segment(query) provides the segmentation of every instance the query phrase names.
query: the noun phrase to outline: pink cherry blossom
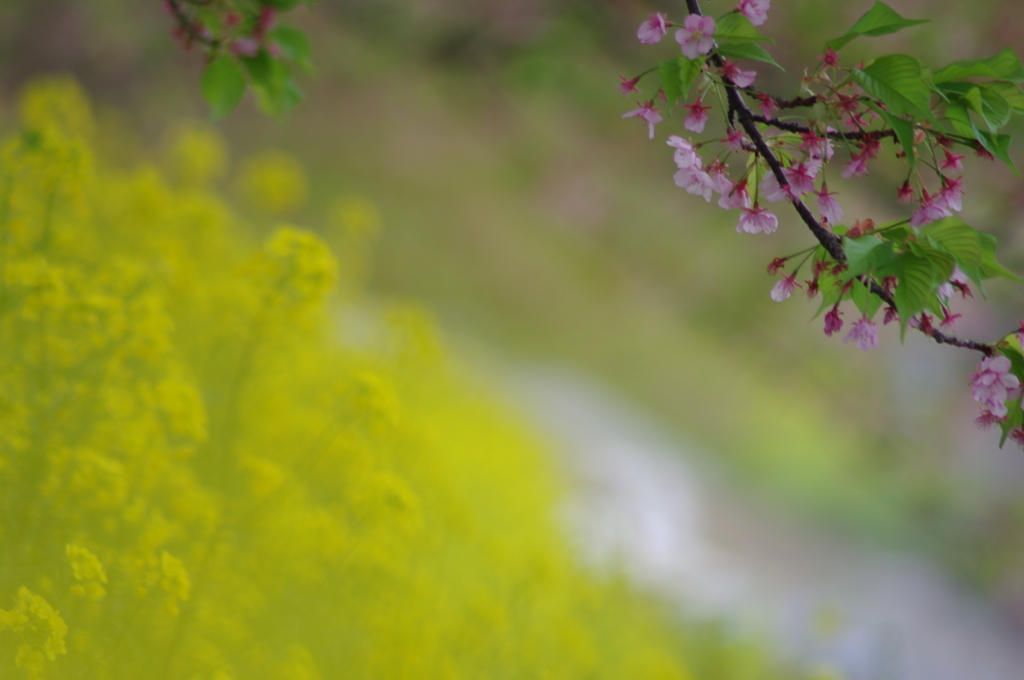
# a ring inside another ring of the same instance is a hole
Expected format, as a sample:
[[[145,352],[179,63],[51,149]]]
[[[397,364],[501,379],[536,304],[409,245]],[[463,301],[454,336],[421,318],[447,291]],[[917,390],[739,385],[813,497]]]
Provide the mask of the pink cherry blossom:
[[[898,319],[898,312],[895,308],[891,306],[887,306],[885,312],[883,321],[883,325],[887,325],[891,322]]]
[[[769,264],[767,268],[768,275],[774,275],[778,273],[778,271],[786,265],[788,258],[784,257],[775,257]],[[1021,325],[1024,331],[1024,321]]]
[[[940,168],[943,170],[949,170],[959,172],[963,170],[963,166],[962,161],[966,156],[953,153],[946,149],[943,149],[945,157],[940,163]]]
[[[827,137],[818,136],[814,130],[806,133],[801,133],[802,141],[799,149],[807,152],[811,158],[820,161],[827,161],[831,159],[834,154],[834,148],[831,140]]]
[[[930,196],[925,188],[922,192],[923,197],[918,208],[911,217],[910,224],[913,227],[918,228],[945,217],[949,217],[953,214],[946,207],[944,202],[939,202],[939,195],[934,196]]]
[[[648,125],[650,139],[654,139],[654,125],[662,121],[662,117],[657,113],[658,109],[653,106],[653,101],[649,101],[641,104],[639,108],[626,113],[622,117],[623,119],[637,116]]]
[[[1020,447],[1024,450],[1024,428],[1018,427],[1012,429],[1009,433],[1009,437]]]
[[[684,27],[676,32],[675,39],[680,44],[682,52],[688,59],[697,60],[701,54],[708,54],[714,46],[713,36],[716,29],[715,21],[712,17],[699,16],[691,14],[684,20]]]
[[[876,138],[869,138],[861,141],[860,146],[861,151],[860,154],[865,160],[870,160],[876,158],[879,154],[881,150],[881,144]]]
[[[854,324],[847,336],[843,340],[844,344],[853,341],[861,351],[868,351],[878,346],[878,335],[877,326],[865,316]]]
[[[731,192],[734,186],[727,173],[728,166],[716,159],[706,171],[711,178],[714,192],[720,194],[725,195]]]
[[[1002,422],[1006,416],[1000,417],[995,415],[986,409],[982,409],[979,416],[974,421],[978,428],[983,429],[987,429]]]
[[[956,327],[956,321],[963,316],[960,313],[952,314],[948,309],[943,309],[943,319],[939,325],[940,330],[947,331],[955,331]]]
[[[700,169],[702,166],[702,159],[700,155],[696,153],[693,146],[687,140],[675,135],[671,135],[667,141],[667,144],[675,149],[673,159],[677,166],[680,170],[693,168]]]
[[[943,187],[940,191],[935,204],[940,204],[953,211],[960,212],[962,209],[962,202],[961,198],[964,191],[963,180],[960,176],[955,178],[944,178]]]
[[[699,96],[695,103],[685,105],[682,107],[690,111],[683,123],[685,128],[699,134],[703,132],[708,118],[707,112],[713,107],[702,105],[702,100]]]
[[[976,367],[976,371],[971,375],[972,397],[993,415],[997,417],[1004,417],[1008,412],[1005,403],[1011,392],[1016,391],[1020,386],[1020,382],[1017,377],[1009,373],[1012,365],[1006,356],[985,357]]]
[[[747,139],[743,132],[734,127],[729,129],[726,139],[731,151],[737,151],[744,150]]]
[[[623,96],[628,96],[631,92],[640,93],[641,91],[636,86],[640,78],[640,76],[631,79],[627,79],[623,76],[619,75],[622,82],[617,85],[618,89]]]
[[[908,179],[899,188],[897,192],[897,201],[900,203],[907,204],[915,201],[915,191]]]
[[[810,192],[814,191],[814,180],[820,167],[820,164],[800,162],[782,170],[789,185],[789,189],[787,193],[791,196],[798,197]]]
[[[995,156],[979,144],[975,150],[975,155],[988,161],[995,161]]]
[[[755,26],[763,25],[767,20],[767,13],[770,8],[770,4],[771,0],[741,0],[738,7],[739,11]]]
[[[838,303],[831,309],[831,311],[826,314],[824,319],[825,323],[824,328],[824,332],[826,336],[831,337],[834,333],[838,332],[842,329],[843,323],[842,319],[840,318],[841,314]]]
[[[742,208],[741,215],[737,228],[737,232],[756,233],[772,233],[776,231],[778,227],[778,220],[773,214],[761,208],[756,202],[752,208]]]
[[[969,280],[958,266],[955,266],[949,280],[940,285],[937,291],[937,295],[947,300],[955,294],[956,290],[960,290],[965,299],[970,292],[969,285]]]
[[[721,71],[722,75],[739,88],[745,88],[752,85],[757,75],[756,71],[746,71],[739,69],[737,63],[726,58]]]
[[[744,179],[733,185],[733,187],[728,193],[724,193],[717,203],[723,209],[730,210],[736,208],[750,208],[751,202],[749,194],[746,187],[747,183],[746,179]]]
[[[655,44],[659,42],[662,36],[667,33],[667,28],[666,15],[662,13],[656,13],[650,15],[648,19],[640,25],[637,34],[639,41],[644,44]]]
[[[855,176],[868,175],[868,170],[866,164],[866,160],[861,153],[852,157],[851,161],[845,164],[844,165],[844,169],[842,173],[842,177],[847,179]]]
[[[680,169],[674,176],[674,180],[677,186],[686,189],[688,193],[701,196],[708,202],[710,202],[714,191],[714,182],[709,174],[698,166]]]
[[[790,199],[790,195],[788,188],[781,186],[778,180],[773,172],[768,172],[759,186],[759,195],[770,202],[778,202]]]
[[[758,105],[763,116],[767,118],[774,118],[778,112],[778,106],[775,100],[769,95],[765,93],[756,93],[755,96],[758,101]]]
[[[843,216],[843,211],[836,199],[832,198],[838,192],[828,192],[827,183],[823,182],[821,190],[812,192],[818,196],[816,205],[823,219],[827,220],[829,224],[835,225],[841,221]]]
[[[783,278],[775,284],[770,294],[771,299],[777,302],[782,302],[790,297],[795,287],[803,287],[796,280],[796,274],[790,275],[783,275]]]
[[[838,53],[830,47],[826,47],[825,55],[817,57],[818,60],[822,61],[825,66],[834,67],[838,66]]]
[[[256,39],[250,38],[241,38],[233,41],[230,46],[231,53],[237,56],[250,57],[254,57],[258,55],[260,47],[260,43]]]

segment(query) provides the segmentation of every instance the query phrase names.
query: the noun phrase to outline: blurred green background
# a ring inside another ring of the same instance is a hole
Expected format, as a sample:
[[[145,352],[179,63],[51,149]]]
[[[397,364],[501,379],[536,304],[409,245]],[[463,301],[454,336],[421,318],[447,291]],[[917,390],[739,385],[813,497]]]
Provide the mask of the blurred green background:
[[[997,433],[976,431],[968,378],[977,357],[910,337],[902,347],[893,329],[884,329],[880,348],[867,354],[822,335],[820,321],[809,321],[817,306],[796,297],[780,305],[769,300],[768,261],[809,245],[807,230],[780,209],[781,229],[770,238],[735,234],[735,217],[676,188],[665,134],[683,132],[678,120],[664,122],[652,143],[637,123],[619,118],[636,104],[615,92],[618,74],[631,76],[674,53],[673,41],[649,48],[636,43],[635,29],[651,10],[682,18],[684,4],[526,0],[492,3],[453,0],[321,2],[283,17],[311,33],[316,74],[301,80],[307,98],[284,123],[262,116],[250,99],[217,126],[239,159],[272,148],[294,155],[306,170],[306,201],[273,213],[251,202],[248,220],[266,233],[280,219],[322,229],[336,200],[351,195],[368,196],[379,206],[383,226],[373,245],[367,285],[375,296],[415,300],[432,308],[449,336],[465,348],[515,364],[564,363],[601,378],[706,450],[752,496],[766,498],[861,539],[914,548],[933,556],[1024,622],[1024,456],[1012,446],[999,451]],[[133,164],[139,147],[161,153],[169,128],[210,118],[199,94],[202,54],[182,51],[169,35],[173,24],[156,0],[4,0],[0,7],[0,128],[11,129],[13,93],[39,73],[71,72],[94,98],[104,151]],[[893,0],[890,5],[907,17],[932,18],[932,24],[881,39],[858,39],[843,52],[846,63],[886,52],[910,52],[934,67],[1010,47],[1024,52],[1024,17],[1011,0],[972,2]],[[765,32],[777,41],[771,52],[788,71],[759,68],[762,87],[781,96],[796,96],[800,76],[827,38],[841,34],[870,4],[775,0]],[[1002,262],[1024,272],[1021,179],[1004,167],[969,159],[964,219],[1000,238]],[[901,176],[896,165],[879,161],[866,179],[836,185],[848,220],[902,216],[894,197]],[[960,304],[962,334],[992,340],[1017,325],[1024,292],[995,281],[987,299]],[[711,0],[709,14],[731,8]],[[247,200],[231,179],[224,186]]]

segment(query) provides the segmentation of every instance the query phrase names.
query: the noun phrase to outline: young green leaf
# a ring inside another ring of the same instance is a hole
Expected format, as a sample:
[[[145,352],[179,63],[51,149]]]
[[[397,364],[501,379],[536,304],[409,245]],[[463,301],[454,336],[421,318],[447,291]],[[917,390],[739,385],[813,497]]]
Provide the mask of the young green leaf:
[[[997,241],[995,237],[989,234],[982,232],[978,232],[979,239],[981,243],[982,251],[982,255],[981,278],[986,279],[997,277],[1004,277],[1023,284],[1024,280],[997,262],[995,256],[995,252]]]
[[[982,253],[982,246],[979,232],[956,217],[949,217],[932,223],[921,229],[920,235],[937,247],[944,249],[954,257],[961,270],[974,282],[980,286],[981,281]]]
[[[960,103],[958,98],[957,102],[946,106],[945,117],[949,122],[955,133],[961,136],[971,138],[975,138],[975,130],[966,107]]]
[[[928,20],[914,20],[904,18],[887,5],[881,2],[876,2],[874,6],[859,19],[843,36],[829,41],[826,45],[834,50],[838,50],[855,38],[862,35],[874,37],[893,33],[909,26],[928,22]]]
[[[721,55],[733,59],[748,59],[772,64],[782,70],[784,70],[764,48],[754,43],[748,42],[743,43],[730,43],[720,44],[715,50]]]
[[[849,280],[864,273],[874,270],[890,261],[894,257],[893,246],[891,242],[881,240],[871,234],[854,239],[844,239],[843,246],[847,256],[847,269],[843,274],[844,280]]]
[[[982,102],[982,115],[991,131],[994,132],[1008,123],[1011,115],[1011,109],[1009,103],[1001,96],[999,92],[985,85],[979,86],[980,97]]]
[[[1021,399],[1018,398],[1007,403],[1008,412],[1006,418],[1000,422],[1002,433],[999,446],[1003,446],[1011,431],[1024,425],[1024,412],[1021,408]]]
[[[930,103],[931,91],[922,74],[922,65],[917,59],[904,55],[888,55],[880,58],[864,69],[853,69],[853,76],[857,83],[870,95],[882,101],[894,116],[903,116],[907,115],[936,122],[930,111]]]
[[[679,77],[681,88],[682,96],[686,97],[693,84],[701,74],[704,63],[704,59],[691,60],[685,57],[679,57]]]
[[[731,12],[717,20],[714,38],[720,44],[729,44],[763,42],[774,44],[774,40],[768,38],[759,32],[745,15],[738,12]]]
[[[952,63],[935,73],[932,79],[935,84],[973,77],[984,77],[1013,82],[1017,83],[1024,82],[1024,65],[1017,54],[1011,48],[1006,48],[995,56],[969,60],[961,60]]]
[[[670,113],[673,106],[683,95],[681,91],[680,76],[680,68],[679,63],[682,58],[674,58],[663,61],[659,64],[658,73],[661,83],[661,88],[664,93],[666,100],[666,110]]]
[[[881,306],[883,300],[870,292],[872,291],[860,281],[855,279],[852,284],[851,297],[858,309],[870,320]]]
[[[229,55],[222,54],[207,65],[201,80],[201,92],[213,111],[213,119],[220,119],[232,111],[240,102],[244,94],[246,86],[246,80],[242,69],[236,60]]]
[[[1013,111],[1017,113],[1024,113],[1024,93],[1019,85],[1011,83],[996,81],[985,83],[986,88],[997,92],[1010,106]]]
[[[680,98],[686,97],[693,83],[702,71],[703,60],[691,60],[685,57],[679,57],[663,61],[658,68],[658,72],[667,103],[667,109],[670,113],[673,106]]]
[[[310,61],[310,42],[308,36],[301,30],[285,26],[279,26],[270,31],[269,38],[279,46],[284,55],[308,71],[313,67]]]
[[[926,309],[933,298],[937,285],[934,279],[933,265],[928,258],[907,252],[898,257],[899,284],[894,296],[901,323],[901,338],[904,334],[911,317]]]

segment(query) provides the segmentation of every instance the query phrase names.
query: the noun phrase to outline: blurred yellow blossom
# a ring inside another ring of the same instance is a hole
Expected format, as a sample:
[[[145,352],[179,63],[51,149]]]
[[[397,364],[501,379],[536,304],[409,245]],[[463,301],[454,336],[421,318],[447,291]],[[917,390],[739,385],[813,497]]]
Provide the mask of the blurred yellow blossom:
[[[0,644],[0,679],[317,680],[324,677],[688,679],[687,658],[711,643],[685,646],[672,622],[650,601],[581,569],[552,517],[560,485],[537,439],[450,356],[427,310],[372,301],[349,279],[345,298],[334,297],[339,260],[314,232],[288,225],[279,227],[259,250],[252,248],[230,206],[209,187],[228,163],[219,139],[198,127],[181,132],[171,154],[172,183],[154,163],[119,170],[91,160],[89,104],[72,80],[53,79],[32,85],[22,98],[23,130],[0,143],[0,182],[10,198],[0,216],[0,593]],[[292,157],[274,152],[243,163],[241,184],[257,205],[272,213],[294,209],[305,199],[305,175]],[[363,198],[339,202],[330,219],[350,237],[372,232],[380,221],[375,206]],[[346,277],[364,256],[351,248],[341,257]],[[752,677],[723,671],[715,680]]]
[[[238,184],[244,196],[256,207],[274,214],[283,214],[302,206],[306,200],[307,190],[307,182],[304,170],[294,157],[281,151],[265,151],[244,160],[239,173]]]

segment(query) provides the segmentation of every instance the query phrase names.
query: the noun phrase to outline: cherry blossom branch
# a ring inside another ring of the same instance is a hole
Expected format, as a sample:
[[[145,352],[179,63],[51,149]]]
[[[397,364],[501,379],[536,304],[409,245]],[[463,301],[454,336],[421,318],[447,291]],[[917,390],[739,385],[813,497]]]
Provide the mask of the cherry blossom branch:
[[[764,159],[781,187],[789,187],[789,182],[778,159],[768,146],[756,123],[760,122],[781,129],[796,132],[811,132],[810,128],[754,114],[740,95],[740,89],[727,76],[722,76],[727,92],[729,122],[737,119],[753,143],[759,155]],[[847,258],[839,237],[824,227],[814,216],[801,199],[790,192],[790,199],[797,213],[820,244],[836,262],[846,262]],[[994,356],[995,350],[993,345],[946,334],[924,323],[924,313],[917,325],[919,329],[937,343],[979,351],[987,357]],[[876,132],[838,133],[825,133],[832,137],[847,139],[857,139],[891,137],[895,138],[895,130],[885,130]],[[860,280],[867,285],[870,292],[894,309],[897,307],[894,298],[883,288],[868,277],[862,276]],[[698,0],[686,0],[688,10],[692,15],[703,16]],[[798,98],[785,103],[795,105],[810,105],[818,101],[816,97]],[[719,54],[713,52],[709,59],[714,66],[721,68],[725,64]]]

